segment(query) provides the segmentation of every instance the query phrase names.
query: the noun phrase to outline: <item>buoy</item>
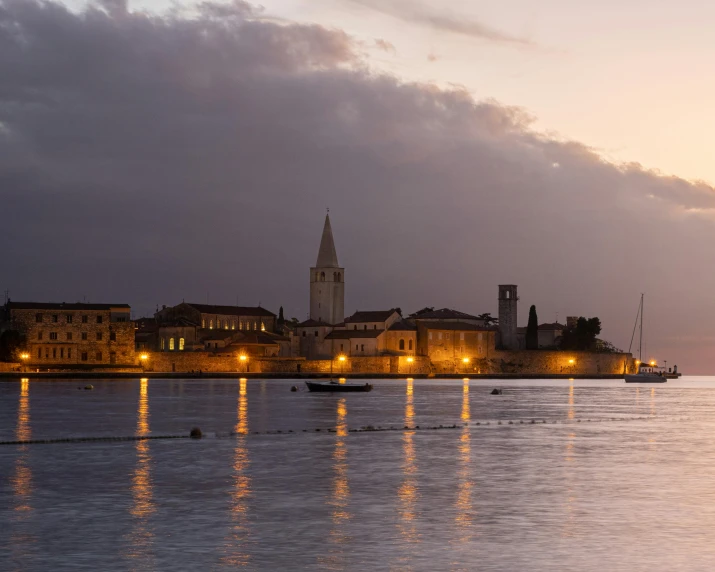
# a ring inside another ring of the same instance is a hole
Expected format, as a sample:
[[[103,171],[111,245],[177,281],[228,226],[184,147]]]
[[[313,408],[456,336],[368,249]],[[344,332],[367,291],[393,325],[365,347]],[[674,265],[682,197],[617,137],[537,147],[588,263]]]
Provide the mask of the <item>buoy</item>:
[[[291,390],[289,391],[293,392],[297,392],[298,390],[297,386],[293,385],[295,386],[291,386]]]
[[[202,432],[199,427],[195,427],[191,429],[190,433],[190,437],[194,439],[198,439],[202,438]]]
[[[491,395],[500,395],[502,394],[502,390],[496,388],[492,390]]]
[[[93,385],[89,384],[87,385],[85,385],[84,388],[86,390],[94,390]]]

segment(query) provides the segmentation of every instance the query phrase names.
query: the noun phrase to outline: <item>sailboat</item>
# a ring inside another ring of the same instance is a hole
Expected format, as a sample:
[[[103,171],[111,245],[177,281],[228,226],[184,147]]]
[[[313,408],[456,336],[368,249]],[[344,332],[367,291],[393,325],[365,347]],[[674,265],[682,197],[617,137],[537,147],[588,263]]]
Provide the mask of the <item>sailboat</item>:
[[[634,374],[625,374],[625,383],[665,383],[667,380],[665,373],[665,369],[657,366],[656,362],[652,361],[649,363],[643,362],[642,357],[643,327],[644,294],[641,294],[640,303],[631,341],[631,346],[629,346],[629,354],[630,352],[636,327],[638,327],[640,318],[639,337],[638,373]]]

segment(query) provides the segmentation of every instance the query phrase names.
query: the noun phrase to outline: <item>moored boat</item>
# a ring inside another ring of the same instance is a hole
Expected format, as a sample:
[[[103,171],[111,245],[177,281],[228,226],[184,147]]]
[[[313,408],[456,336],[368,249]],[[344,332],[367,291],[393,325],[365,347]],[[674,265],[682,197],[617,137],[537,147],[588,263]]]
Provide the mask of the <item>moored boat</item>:
[[[328,382],[323,382],[305,381],[306,385],[311,392],[368,392],[373,389],[373,385],[368,383],[363,384],[339,383],[334,381]]]
[[[632,347],[635,330],[638,325],[638,321],[640,318],[639,339],[639,358],[637,361],[638,369],[636,374],[624,374],[625,383],[666,383],[668,378],[664,367],[658,367],[656,362],[652,361],[648,363],[642,362],[643,328],[644,296],[642,293],[631,342]],[[630,353],[631,347],[628,348]]]

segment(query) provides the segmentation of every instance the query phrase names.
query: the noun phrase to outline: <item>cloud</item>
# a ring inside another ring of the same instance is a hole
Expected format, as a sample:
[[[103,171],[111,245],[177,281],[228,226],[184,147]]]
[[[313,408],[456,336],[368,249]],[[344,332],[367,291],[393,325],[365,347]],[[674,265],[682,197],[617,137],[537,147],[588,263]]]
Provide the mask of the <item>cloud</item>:
[[[443,10],[439,11],[430,6],[426,6],[412,0],[347,0],[350,2],[361,5],[380,12],[406,21],[430,27],[443,32],[454,33],[492,42],[525,46],[532,46],[533,42],[528,39],[512,35],[493,28],[481,22],[450,14]]]
[[[518,283],[524,306],[535,304],[543,321],[552,321],[554,312],[601,317],[606,338],[627,347],[640,292],[647,291],[649,349],[690,372],[710,368],[709,355],[669,342],[674,335],[711,336],[715,271],[706,247],[714,241],[715,192],[710,186],[650,172],[635,164],[613,165],[588,146],[535,132],[529,113],[491,101],[477,101],[464,89],[405,82],[373,71],[360,55],[362,47],[339,29],[261,21],[241,2],[217,11],[205,6],[191,16],[112,12],[94,5],[77,14],[52,1],[0,0],[0,202],[2,210],[3,275],[14,299],[127,301],[141,314],[186,299],[285,307],[286,314],[302,318],[307,310],[307,269],[316,257],[325,206],[330,206],[339,257],[347,269],[347,308],[451,306],[470,312],[495,312],[498,283]]]
[[[396,54],[396,49],[394,45],[390,42],[386,40],[382,39],[375,39],[375,44],[377,48],[381,50],[389,53]]]

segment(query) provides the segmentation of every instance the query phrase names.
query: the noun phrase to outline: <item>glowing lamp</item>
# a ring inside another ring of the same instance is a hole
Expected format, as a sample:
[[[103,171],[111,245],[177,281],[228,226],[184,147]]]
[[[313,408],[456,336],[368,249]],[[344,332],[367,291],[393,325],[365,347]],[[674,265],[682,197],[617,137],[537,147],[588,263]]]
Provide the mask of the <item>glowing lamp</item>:
[[[573,359],[569,359],[568,363],[571,365],[573,365],[575,362],[575,360]]]
[[[29,354],[25,352],[21,354],[20,357],[22,360],[26,360],[29,359]]]
[[[144,353],[140,355],[140,359],[144,361],[148,359],[148,354]]]
[[[469,358],[465,357],[462,360],[463,363],[468,364],[470,362]]]
[[[407,362],[409,363],[411,363],[415,360],[411,357],[407,357]]]
[[[247,356],[242,354],[242,355],[239,356],[239,360],[242,362],[248,361],[247,360]]]
[[[655,366],[656,365],[656,361],[655,360],[651,360],[650,364],[651,366]]]
[[[344,355],[340,355],[338,358],[338,360],[342,362],[346,361],[346,357]]]

